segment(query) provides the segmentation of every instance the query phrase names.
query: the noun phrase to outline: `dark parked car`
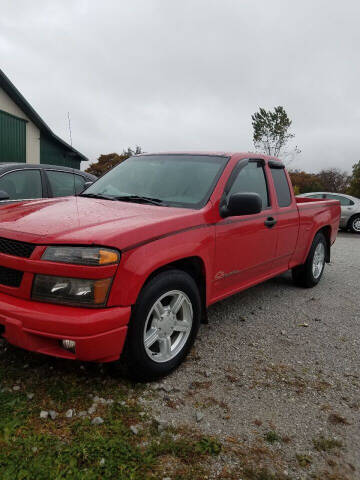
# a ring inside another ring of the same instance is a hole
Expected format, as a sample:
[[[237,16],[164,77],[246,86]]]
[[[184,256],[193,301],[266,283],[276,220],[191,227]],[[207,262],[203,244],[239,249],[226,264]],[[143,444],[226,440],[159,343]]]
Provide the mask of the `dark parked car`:
[[[80,194],[89,184],[98,180],[95,176],[73,168],[52,165],[40,164],[8,163],[0,163],[0,205],[17,201],[43,198],[60,197]]]

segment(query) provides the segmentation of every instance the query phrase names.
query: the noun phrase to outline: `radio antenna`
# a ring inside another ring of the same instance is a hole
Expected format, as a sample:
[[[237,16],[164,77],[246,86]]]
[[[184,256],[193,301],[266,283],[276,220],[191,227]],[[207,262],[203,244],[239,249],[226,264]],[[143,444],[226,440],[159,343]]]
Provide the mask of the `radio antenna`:
[[[69,111],[67,115],[68,117],[68,127],[69,129],[70,143],[72,147],[72,139],[71,124]]]

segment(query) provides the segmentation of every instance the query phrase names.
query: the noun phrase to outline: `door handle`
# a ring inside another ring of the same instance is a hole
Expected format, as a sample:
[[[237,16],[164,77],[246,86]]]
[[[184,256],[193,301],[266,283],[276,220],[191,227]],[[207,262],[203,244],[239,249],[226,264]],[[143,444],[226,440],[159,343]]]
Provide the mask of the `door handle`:
[[[268,217],[265,221],[264,224],[269,228],[271,228],[276,225],[277,221],[277,220],[272,217]]]

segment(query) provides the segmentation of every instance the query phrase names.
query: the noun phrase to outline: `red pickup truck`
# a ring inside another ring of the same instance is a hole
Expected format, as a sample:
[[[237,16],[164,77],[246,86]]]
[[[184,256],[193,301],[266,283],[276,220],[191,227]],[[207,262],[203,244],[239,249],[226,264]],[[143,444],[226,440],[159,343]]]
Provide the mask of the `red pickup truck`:
[[[109,362],[120,359],[134,377],[148,380],[167,374],[183,360],[194,342],[200,323],[206,321],[206,306],[291,269],[295,282],[305,287],[317,285],[330,258],[330,249],[336,238],[340,216],[340,202],[295,197],[284,165],[275,158],[250,153],[168,153],[164,154],[142,154],[128,159],[106,174],[79,196],[29,201],[3,207],[0,212],[0,332],[9,343],[28,350],[54,356],[85,361]]]

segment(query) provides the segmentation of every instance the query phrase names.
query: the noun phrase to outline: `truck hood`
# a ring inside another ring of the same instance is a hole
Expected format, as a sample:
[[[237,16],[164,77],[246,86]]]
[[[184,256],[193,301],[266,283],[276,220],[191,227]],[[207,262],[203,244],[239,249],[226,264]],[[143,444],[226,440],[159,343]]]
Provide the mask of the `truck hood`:
[[[60,243],[109,245],[121,249],[156,236],[160,236],[180,229],[194,226],[200,223],[202,215],[199,211],[181,208],[165,207],[135,203],[78,197],[65,197],[61,198],[30,201],[7,205],[0,208],[0,236],[13,239],[41,244],[55,244]]]

